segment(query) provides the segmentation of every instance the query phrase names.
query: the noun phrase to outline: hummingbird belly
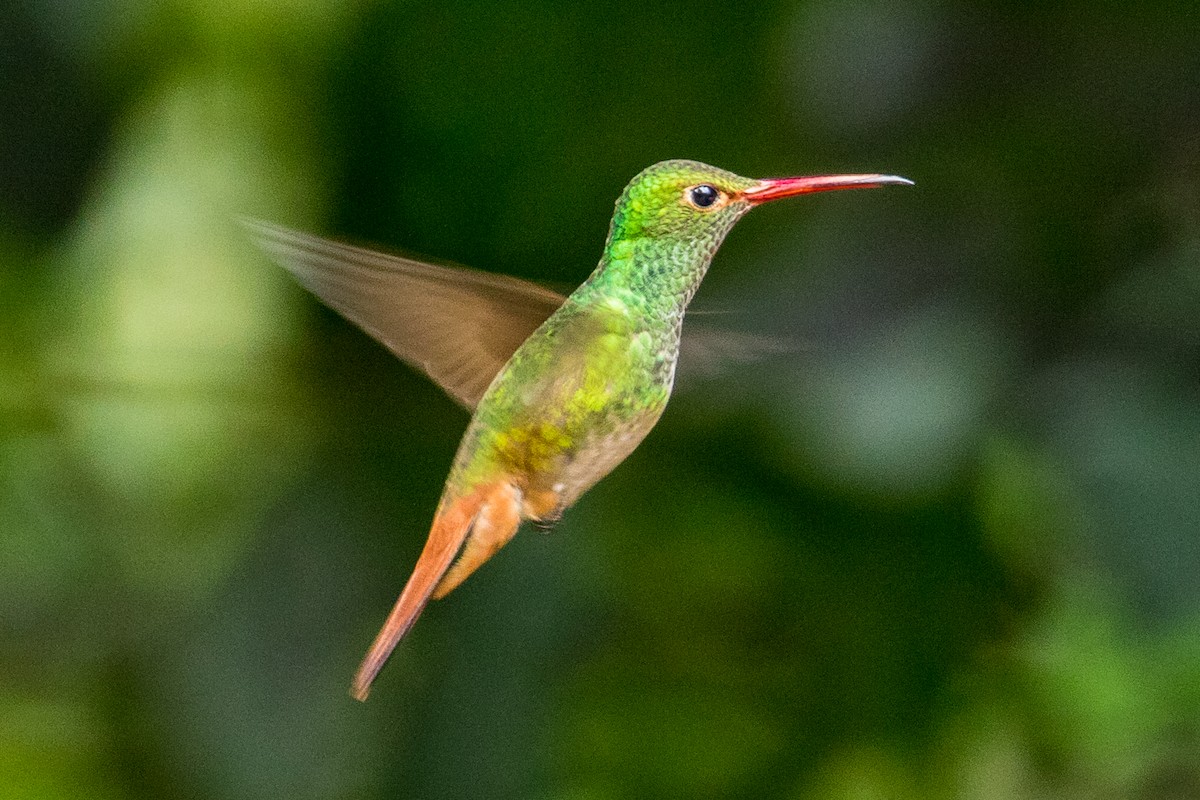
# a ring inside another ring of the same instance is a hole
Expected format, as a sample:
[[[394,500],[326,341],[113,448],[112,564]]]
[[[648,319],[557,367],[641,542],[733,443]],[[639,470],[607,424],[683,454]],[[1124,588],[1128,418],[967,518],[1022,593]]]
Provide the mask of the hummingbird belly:
[[[464,472],[478,475],[467,480],[470,484],[496,474],[504,475],[523,492],[523,517],[544,521],[554,521],[588,489],[619,465],[643,440],[660,418],[669,397],[670,382],[653,381],[649,386],[628,387],[619,380],[608,384],[608,390],[598,394],[581,390],[577,394],[588,398],[580,402],[535,403],[522,409],[509,424],[468,432],[462,451],[469,461]]]
[[[475,440],[474,465],[487,465],[479,472],[480,476],[498,473],[505,475],[523,494],[524,517],[551,522],[586,491],[623,461],[641,442],[657,422],[666,404],[668,394],[665,388],[659,396],[647,402],[645,395],[640,395],[636,411],[621,402],[578,416],[549,414],[541,419],[487,432]]]
[[[558,508],[568,508],[585,492],[627,458],[656,424],[665,406],[665,397],[663,404],[654,409],[647,409],[637,417],[623,421],[609,430],[589,437],[577,451],[568,455],[556,477],[550,488],[558,495]]]

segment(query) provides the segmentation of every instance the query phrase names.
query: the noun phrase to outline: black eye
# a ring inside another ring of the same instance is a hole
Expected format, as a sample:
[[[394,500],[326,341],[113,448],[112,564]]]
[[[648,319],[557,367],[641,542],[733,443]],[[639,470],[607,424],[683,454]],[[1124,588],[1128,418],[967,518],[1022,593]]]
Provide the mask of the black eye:
[[[710,207],[719,200],[720,193],[716,188],[708,184],[700,184],[689,189],[688,191],[690,202],[696,207],[701,209]]]

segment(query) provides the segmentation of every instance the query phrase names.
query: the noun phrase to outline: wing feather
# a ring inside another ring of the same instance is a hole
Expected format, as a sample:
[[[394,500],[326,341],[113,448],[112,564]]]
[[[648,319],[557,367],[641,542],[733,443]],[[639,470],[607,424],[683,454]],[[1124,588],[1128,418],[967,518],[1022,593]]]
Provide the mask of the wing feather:
[[[564,302],[564,296],[528,281],[463,268],[435,265],[338,243],[261,221],[243,221],[260,247],[318,298],[386,346],[402,360],[429,375],[448,394],[471,411],[498,372],[529,335]]]

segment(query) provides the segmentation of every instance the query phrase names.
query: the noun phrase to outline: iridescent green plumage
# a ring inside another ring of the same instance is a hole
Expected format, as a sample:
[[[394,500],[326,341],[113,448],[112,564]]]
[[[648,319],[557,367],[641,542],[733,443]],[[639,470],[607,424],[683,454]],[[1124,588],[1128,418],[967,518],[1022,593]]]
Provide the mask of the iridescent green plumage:
[[[390,347],[400,357],[427,372],[474,413],[455,458],[426,546],[401,596],[355,677],[353,694],[362,700],[396,643],[410,629],[429,598],[447,594],[510,539],[524,519],[549,524],[628,455],[654,426],[667,404],[674,379],[684,312],[725,236],[740,217],[760,202],[816,191],[909,182],[892,176],[863,174],[754,181],[698,162],[677,160],[658,163],[635,176],[618,199],[601,261],[589,278],[566,299],[515,279],[428,265],[335,244],[262,223],[249,223],[265,248],[321,298]]]
[[[517,350],[485,394],[461,446],[449,482],[461,481],[464,490],[502,470],[516,472],[527,482],[523,489],[556,494],[556,515],[628,455],[661,415],[670,393],[678,355],[681,325],[686,307],[730,227],[751,207],[748,201],[734,199],[735,193],[752,187],[756,182],[693,161],[667,161],[648,168],[631,182],[618,201],[601,262],[585,283]],[[706,183],[717,187],[731,198],[713,211],[695,208],[683,197],[687,188]]]

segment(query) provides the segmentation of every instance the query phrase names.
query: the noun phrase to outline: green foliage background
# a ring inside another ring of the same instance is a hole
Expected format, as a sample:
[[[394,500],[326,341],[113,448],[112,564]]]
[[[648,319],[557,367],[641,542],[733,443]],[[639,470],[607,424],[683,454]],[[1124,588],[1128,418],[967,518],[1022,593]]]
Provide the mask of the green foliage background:
[[[439,2],[18,0],[0,12],[0,791],[0,798],[909,798],[1200,798],[1200,20],[1194,3],[1017,4],[822,0],[752,3]],[[466,416],[435,388],[308,296],[255,252],[233,222],[240,213],[568,286],[583,280],[598,257],[613,199],[638,169],[667,157],[694,157],[749,175],[881,170],[914,178],[917,188],[816,196],[756,211],[731,235],[696,302],[730,325],[802,339],[803,353],[685,380],[656,433],[547,537],[528,530],[463,588],[429,610],[363,707],[347,699],[348,678],[415,560]]]

